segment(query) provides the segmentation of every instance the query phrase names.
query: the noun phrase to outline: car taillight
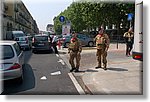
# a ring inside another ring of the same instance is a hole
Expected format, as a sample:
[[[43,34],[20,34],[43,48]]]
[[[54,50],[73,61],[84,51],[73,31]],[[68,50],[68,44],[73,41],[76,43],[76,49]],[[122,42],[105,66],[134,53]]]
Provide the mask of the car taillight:
[[[63,41],[67,40],[65,39],[67,38],[63,38]]]
[[[21,65],[17,63],[16,63],[8,69],[6,70],[10,70],[17,69],[21,68]]]
[[[134,58],[137,59],[141,59],[143,57],[139,55],[135,55]]]

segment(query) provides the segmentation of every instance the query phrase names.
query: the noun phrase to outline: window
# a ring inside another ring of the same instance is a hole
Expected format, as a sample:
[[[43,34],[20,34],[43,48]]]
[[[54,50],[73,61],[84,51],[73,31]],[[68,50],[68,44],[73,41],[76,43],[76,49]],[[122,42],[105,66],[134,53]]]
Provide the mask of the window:
[[[0,59],[9,59],[14,57],[14,52],[11,46],[9,45],[0,45],[0,48],[2,48],[2,52],[1,50],[0,54],[1,55],[3,56],[0,56]]]
[[[16,51],[18,57],[20,55],[21,51],[19,45],[16,43],[13,45]]]
[[[36,41],[48,41],[48,36],[37,36],[35,37]]]
[[[22,37],[26,35],[23,33],[15,33],[14,36],[15,38],[20,37]]]

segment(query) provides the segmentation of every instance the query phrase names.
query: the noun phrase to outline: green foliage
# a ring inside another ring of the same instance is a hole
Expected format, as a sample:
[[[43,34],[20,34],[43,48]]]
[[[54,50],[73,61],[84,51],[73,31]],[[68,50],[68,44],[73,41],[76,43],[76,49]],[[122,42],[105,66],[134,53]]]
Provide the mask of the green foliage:
[[[62,24],[59,20],[60,15],[61,16],[65,16],[66,20],[70,20],[71,22],[71,26],[72,30],[77,31],[75,32],[80,32],[86,29],[95,29],[103,24],[105,26],[110,26],[113,24],[118,25],[122,24],[123,27],[129,26],[128,23],[127,18],[127,14],[129,13],[133,13],[134,15],[134,3],[124,3],[120,2],[114,3],[96,2],[88,2],[87,2],[86,0],[83,2],[74,2],[65,10],[58,15],[54,21],[54,25],[56,32],[61,33],[61,30]]]

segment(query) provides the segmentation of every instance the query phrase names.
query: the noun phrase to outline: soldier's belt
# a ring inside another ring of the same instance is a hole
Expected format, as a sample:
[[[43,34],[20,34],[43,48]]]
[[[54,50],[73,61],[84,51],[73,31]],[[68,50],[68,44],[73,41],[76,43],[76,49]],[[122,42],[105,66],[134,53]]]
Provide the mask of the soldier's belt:
[[[76,52],[80,51],[78,50],[80,49],[77,50],[71,49],[71,51]]]
[[[104,46],[106,44],[97,44],[97,46]]]

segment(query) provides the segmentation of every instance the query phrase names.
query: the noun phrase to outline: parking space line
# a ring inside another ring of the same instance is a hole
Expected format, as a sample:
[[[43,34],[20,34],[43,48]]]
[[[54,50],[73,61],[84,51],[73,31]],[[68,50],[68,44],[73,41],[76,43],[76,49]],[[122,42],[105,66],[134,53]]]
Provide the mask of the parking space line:
[[[63,65],[65,65],[64,61],[62,59],[58,59],[60,60],[57,62],[59,62]]]
[[[39,79],[43,80],[47,80],[47,77],[45,76],[43,76]]]
[[[56,54],[57,57],[60,57],[58,56],[60,55]]]
[[[69,76],[76,88],[80,95],[85,95],[85,92],[84,91],[79,84],[75,78],[72,73],[68,73]]]

